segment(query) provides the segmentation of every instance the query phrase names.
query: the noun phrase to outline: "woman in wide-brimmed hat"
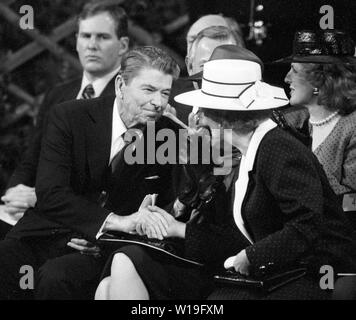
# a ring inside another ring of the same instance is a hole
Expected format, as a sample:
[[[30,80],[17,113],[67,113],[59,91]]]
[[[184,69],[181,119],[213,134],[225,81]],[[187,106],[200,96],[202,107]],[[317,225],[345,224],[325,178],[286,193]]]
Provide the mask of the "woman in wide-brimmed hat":
[[[356,71],[355,44],[348,35],[341,31],[334,30],[316,31],[300,31],[295,34],[293,55],[277,61],[284,63],[291,63],[291,68],[284,81],[290,85],[290,105],[297,105],[306,107],[309,112],[309,127],[312,140],[312,150],[318,158],[324,169],[333,190],[344,203],[346,210],[356,210],[356,206],[352,207],[352,196],[348,195],[344,200],[344,195],[351,193],[356,193]]]
[[[351,239],[347,237],[348,228],[341,209],[321,167],[309,149],[296,139],[281,129],[269,119],[271,111],[281,107],[286,104],[282,90],[268,85],[260,81],[260,69],[257,63],[250,61],[224,59],[207,62],[204,66],[202,89],[180,95],[175,99],[182,103],[194,105],[201,107],[200,124],[212,128],[221,128],[225,139],[229,139],[232,145],[238,148],[243,154],[237,179],[234,186],[235,191],[231,215],[231,227],[222,222],[213,227],[206,225],[200,234],[192,227],[188,225],[185,236],[198,239],[195,244],[197,255],[207,263],[213,265],[225,263],[225,267],[232,267],[240,273],[247,274],[271,265],[278,269],[303,260],[308,264],[309,271],[308,275],[269,294],[263,295],[242,289],[222,288],[213,293],[212,298],[317,298],[328,297],[328,293],[319,288],[318,270],[322,264],[329,264],[340,270],[344,268],[355,271],[355,258]],[[238,239],[241,234],[248,244]],[[226,129],[232,130],[232,135],[226,134]],[[336,236],[331,240],[331,233]]]
[[[196,90],[174,97],[179,103],[201,107],[199,124],[208,127],[212,133],[212,142],[224,139],[242,152],[241,166],[234,168],[215,188],[215,193],[202,210],[200,219],[184,223],[176,220],[164,210],[155,206],[145,208],[166,219],[167,226],[165,236],[184,238],[185,257],[205,264],[205,268],[195,268],[189,265],[169,262],[141,248],[137,248],[137,255],[133,258],[122,254],[115,257],[111,266],[111,277],[130,286],[117,287],[117,296],[113,295],[109,298],[141,297],[150,298],[204,298],[211,292],[213,283],[210,275],[229,267],[245,275],[255,276],[261,270],[269,271],[284,268],[302,261],[308,266],[308,274],[270,293],[264,293],[239,287],[225,287],[215,290],[211,298],[255,299],[266,298],[276,299],[296,298],[329,298],[329,293],[320,289],[318,274],[321,265],[330,264],[337,270],[349,271],[356,270],[354,255],[356,251],[351,245],[348,227],[344,222],[341,208],[338,204],[319,163],[308,148],[291,135],[279,128],[269,118],[271,111],[289,103],[283,89],[271,86],[261,81],[261,65],[249,55],[241,54],[239,46],[225,45],[217,48],[225,51],[224,58],[208,61],[204,66],[201,90]]]

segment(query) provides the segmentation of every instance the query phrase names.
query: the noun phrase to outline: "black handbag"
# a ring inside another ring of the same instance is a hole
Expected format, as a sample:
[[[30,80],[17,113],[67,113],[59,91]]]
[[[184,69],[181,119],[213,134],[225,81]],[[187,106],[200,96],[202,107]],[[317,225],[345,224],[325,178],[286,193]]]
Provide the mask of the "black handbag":
[[[245,276],[233,270],[228,270],[224,272],[214,275],[214,280],[217,285],[225,285],[239,287],[249,288],[263,291],[264,292],[270,292],[275,290],[306,275],[307,273],[307,268],[305,264],[302,263],[291,266],[282,269],[274,271],[270,268],[270,270],[266,272],[266,268],[255,273],[251,276]]]

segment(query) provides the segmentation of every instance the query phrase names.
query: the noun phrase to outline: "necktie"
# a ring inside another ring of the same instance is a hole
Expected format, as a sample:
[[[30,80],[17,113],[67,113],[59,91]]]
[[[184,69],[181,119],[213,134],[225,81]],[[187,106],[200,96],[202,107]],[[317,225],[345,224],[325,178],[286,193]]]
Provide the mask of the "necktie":
[[[93,88],[92,84],[88,84],[84,89],[82,93],[82,99],[89,99],[94,98],[95,94],[94,88]]]
[[[133,142],[137,139],[142,139],[142,132],[140,129],[136,128],[130,128],[130,129],[120,136],[120,137],[114,144],[113,148],[115,149],[114,151],[114,155],[111,160],[110,163],[111,171],[112,173],[116,171],[116,168],[121,161],[123,157],[125,149]]]

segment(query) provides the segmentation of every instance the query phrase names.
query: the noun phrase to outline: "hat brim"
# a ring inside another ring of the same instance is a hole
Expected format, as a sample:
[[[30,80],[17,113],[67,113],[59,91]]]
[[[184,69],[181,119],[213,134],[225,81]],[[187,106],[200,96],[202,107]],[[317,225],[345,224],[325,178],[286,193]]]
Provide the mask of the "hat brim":
[[[243,104],[241,100],[236,98],[224,98],[212,96],[206,94],[200,90],[195,90],[188,92],[180,94],[174,97],[175,101],[182,104],[195,107],[200,107],[210,109],[220,110],[239,111],[245,112],[252,111],[259,111],[273,109],[288,105],[289,104],[289,100],[285,98],[285,93],[283,96],[281,93],[280,88],[275,88],[279,90],[274,91],[273,97],[265,98],[258,98],[252,101],[252,103],[247,107]]]
[[[356,57],[349,57],[351,56],[344,57],[340,57],[321,55],[310,55],[306,56],[300,55],[290,55],[292,56],[285,57],[272,62],[272,64],[289,64],[294,62],[299,63],[309,63],[330,64],[356,64]]]

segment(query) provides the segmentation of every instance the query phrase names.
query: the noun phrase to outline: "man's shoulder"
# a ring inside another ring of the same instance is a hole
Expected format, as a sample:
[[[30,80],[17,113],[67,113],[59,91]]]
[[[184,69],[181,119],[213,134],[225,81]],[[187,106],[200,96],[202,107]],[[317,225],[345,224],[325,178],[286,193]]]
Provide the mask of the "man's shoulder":
[[[81,85],[81,78],[75,78],[77,79],[68,80],[68,81],[57,84],[51,88],[47,91],[41,108],[47,109],[52,106],[62,102],[70,100],[75,99]]]
[[[77,116],[81,117],[83,113],[91,112],[100,113],[112,108],[114,102],[115,96],[103,96],[105,97],[100,97],[92,99],[84,100],[86,99],[73,100],[69,100],[56,105],[53,109],[53,113],[58,114],[67,114],[71,117],[75,117]]]
[[[74,90],[78,91],[80,88],[82,79],[79,76],[78,78],[74,78],[67,80],[63,82],[58,83],[49,90],[49,93],[54,94],[59,93],[63,93],[70,91]]]
[[[73,87],[73,85],[81,85],[82,78],[80,77],[74,77],[76,78],[72,78],[59,83],[56,85],[55,85],[53,89],[61,89],[69,87]]]

